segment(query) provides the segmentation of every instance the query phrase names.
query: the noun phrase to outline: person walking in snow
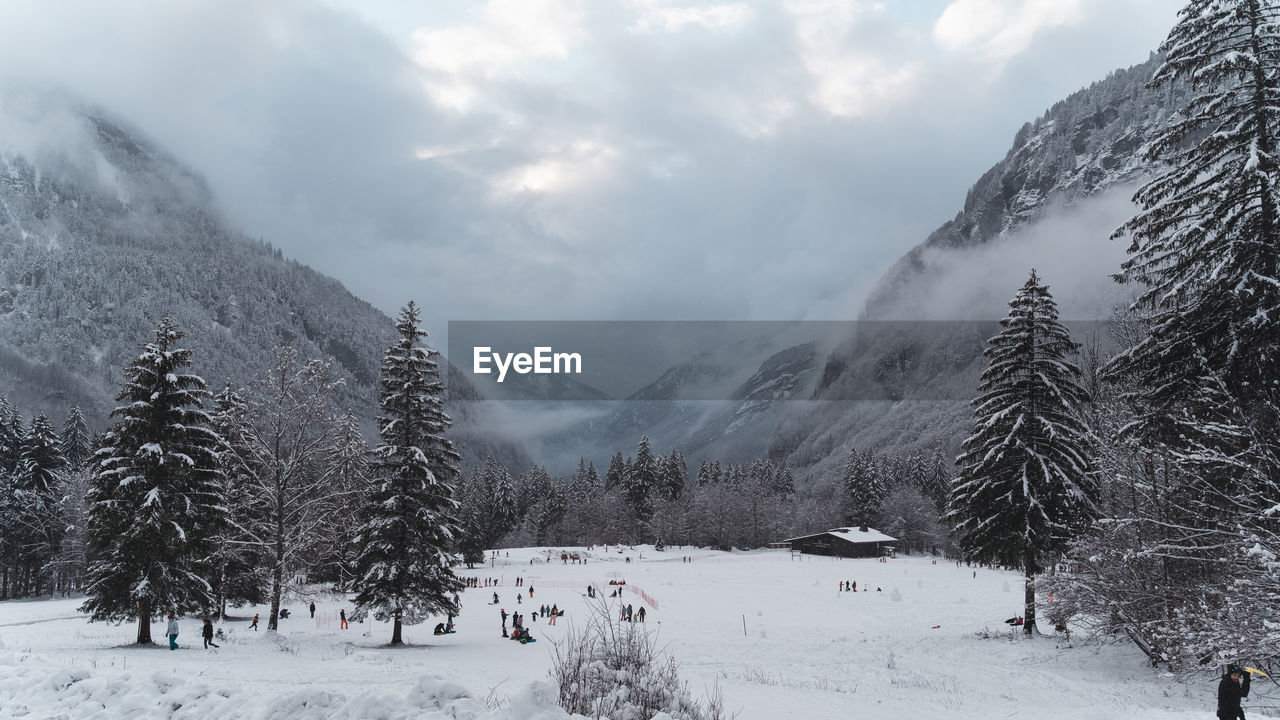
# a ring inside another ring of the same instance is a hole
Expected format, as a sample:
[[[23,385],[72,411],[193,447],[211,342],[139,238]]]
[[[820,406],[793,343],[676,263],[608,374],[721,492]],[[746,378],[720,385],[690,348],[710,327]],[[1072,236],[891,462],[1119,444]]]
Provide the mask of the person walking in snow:
[[[1218,696],[1217,719],[1222,720],[1244,720],[1245,716],[1241,707],[1241,699],[1248,696],[1250,686],[1251,674],[1246,674],[1239,664],[1230,664],[1220,682],[1218,690]],[[1243,684],[1240,683],[1243,674]]]
[[[508,637],[507,627],[506,625],[508,616],[505,609],[500,609],[500,612],[502,624],[502,637]]]
[[[207,649],[210,647],[216,648],[221,647],[213,642],[214,634],[214,628],[210,619],[207,616],[204,620],[202,628],[202,633],[204,648]]]
[[[553,604],[550,610],[549,623],[551,625],[556,625],[557,618],[559,613],[557,605]]]
[[[310,615],[314,620],[316,608],[314,601],[309,604]]]
[[[258,630],[259,615],[256,612],[251,623],[250,629]]]
[[[349,624],[347,618],[345,614],[345,609],[340,609],[340,629],[349,629]]]
[[[534,595],[534,588],[531,584],[528,589],[529,595],[529,597],[532,599]]]
[[[166,630],[166,635],[168,636],[170,644],[170,649],[173,650],[179,649],[176,640],[179,633],[178,623],[173,613],[168,614],[168,622]]]
[[[493,604],[498,604],[499,602],[499,597],[497,593],[495,593],[497,592],[493,593]]]
[[[646,611],[643,605],[638,611],[637,616],[639,622],[644,623],[645,621]]]

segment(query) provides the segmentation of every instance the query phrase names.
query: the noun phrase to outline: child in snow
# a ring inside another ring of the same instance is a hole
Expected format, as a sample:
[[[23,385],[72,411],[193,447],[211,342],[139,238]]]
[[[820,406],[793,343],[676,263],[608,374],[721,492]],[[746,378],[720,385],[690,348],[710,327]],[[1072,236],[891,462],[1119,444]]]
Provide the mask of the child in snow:
[[[559,612],[556,604],[551,607],[549,623],[551,625],[555,625]]]
[[[217,648],[220,646],[213,642],[214,632],[214,628],[210,619],[207,616],[204,620],[202,630],[202,635],[205,649],[212,647]]]
[[[176,640],[179,633],[178,623],[174,614],[170,613],[168,616],[168,622],[166,630],[166,635],[168,636],[170,644],[170,649],[173,650],[179,649]]]
[[[340,629],[348,629],[349,626],[347,618],[345,614],[345,609],[340,609]],[[256,617],[255,622],[256,624]]]
[[[259,616],[256,612],[251,623],[250,628],[256,631],[258,628]]]

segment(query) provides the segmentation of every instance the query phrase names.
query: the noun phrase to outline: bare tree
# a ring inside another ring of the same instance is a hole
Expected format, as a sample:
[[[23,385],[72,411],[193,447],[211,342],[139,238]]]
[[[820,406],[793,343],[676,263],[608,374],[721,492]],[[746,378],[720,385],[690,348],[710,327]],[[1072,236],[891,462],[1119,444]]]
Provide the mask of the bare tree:
[[[263,377],[250,386],[243,431],[239,442],[231,448],[232,459],[243,467],[242,514],[232,520],[241,532],[235,542],[256,547],[271,564],[271,580],[269,629],[277,629],[281,600],[286,584],[294,579],[297,570],[307,568],[313,549],[328,540],[328,513],[347,487],[331,478],[325,460],[339,425],[332,406],[333,394],[342,381],[332,381],[330,364],[315,360],[300,364],[295,348],[284,346],[277,349],[275,361]]]

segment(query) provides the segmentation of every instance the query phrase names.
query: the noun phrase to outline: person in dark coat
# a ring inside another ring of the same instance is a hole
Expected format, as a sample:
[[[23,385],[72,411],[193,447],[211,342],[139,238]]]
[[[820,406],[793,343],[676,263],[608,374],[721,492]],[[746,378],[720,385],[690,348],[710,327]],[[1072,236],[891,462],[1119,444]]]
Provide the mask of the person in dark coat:
[[[1249,692],[1251,676],[1245,672],[1239,664],[1230,664],[1222,678],[1218,690],[1218,698],[1217,717],[1221,720],[1244,720],[1244,714],[1241,705],[1242,698],[1247,697]],[[1243,683],[1240,682],[1243,674]]]
[[[310,614],[311,618],[315,618],[315,613],[316,607],[314,602],[312,601],[309,605]]]
[[[213,642],[214,634],[214,628],[210,619],[206,617],[204,620],[202,630],[202,635],[205,649],[211,647],[216,648],[221,647]]]

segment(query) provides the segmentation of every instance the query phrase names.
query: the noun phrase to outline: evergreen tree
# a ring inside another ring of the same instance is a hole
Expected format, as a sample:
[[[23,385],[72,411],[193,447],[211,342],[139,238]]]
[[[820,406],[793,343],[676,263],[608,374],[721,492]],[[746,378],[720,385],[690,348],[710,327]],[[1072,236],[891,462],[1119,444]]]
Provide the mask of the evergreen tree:
[[[795,494],[795,485],[792,471],[787,465],[783,465],[776,474],[773,486],[773,491],[776,496],[789,497]]]
[[[490,453],[481,469],[482,484],[486,491],[487,508],[486,529],[487,547],[497,547],[499,540],[515,529],[520,520],[520,505],[517,499],[517,494],[509,470],[494,455]]]
[[[624,459],[622,453],[618,452],[611,460],[606,472],[604,480],[604,489],[609,490],[622,487],[625,480],[626,469]]]
[[[981,560],[1022,567],[1025,573],[1025,633],[1035,632],[1035,575],[1041,571],[1047,556],[1064,551],[1067,542],[1082,531],[1095,513],[1096,488],[1090,465],[1095,443],[1082,415],[1088,396],[1078,382],[1081,371],[1069,358],[1078,348],[1058,319],[1056,303],[1033,269],[1027,282],[1011,301],[1009,315],[1001,321],[1002,331],[990,340],[984,354],[989,361],[974,402],[974,433],[965,440],[952,490],[948,515],[968,556]]]
[[[394,620],[391,645],[402,644],[402,623],[417,624],[434,614],[459,612],[458,594],[464,585],[453,573],[449,551],[462,535],[457,520],[458,502],[453,498],[458,477],[458,455],[444,435],[451,422],[443,407],[443,389],[434,352],[419,343],[427,335],[419,326],[419,309],[411,300],[395,322],[401,338],[388,350],[382,368],[379,428],[381,443],[375,450],[373,469],[379,484],[364,504],[364,521],[356,543],[362,550],[357,563],[358,589],[353,616],[357,620],[371,613],[380,620]]]
[[[120,621],[133,618],[138,622],[137,643],[151,643],[150,620],[167,612],[183,613],[212,607],[211,587],[204,577],[209,540],[225,520],[225,509],[220,503],[218,454],[222,444],[201,405],[209,398],[203,379],[187,373],[192,351],[178,347],[182,334],[166,316],[158,325],[154,342],[147,344],[139,358],[124,369],[124,387],[117,399],[122,403],[110,416],[116,419],[95,456],[96,468],[88,501],[90,506],[89,543],[95,558],[88,569],[87,598],[82,608],[95,620]]]
[[[22,439],[21,424],[18,413],[9,402],[5,396],[0,395],[0,475],[9,475],[16,469],[21,453],[21,443]]]
[[[457,497],[459,503],[458,518],[460,533],[455,549],[461,556],[468,569],[484,564],[486,545],[485,501],[479,477],[479,468],[473,470],[466,482],[460,488]]]
[[[624,491],[629,508],[636,523],[634,534],[635,541],[642,541],[648,534],[648,524],[652,517],[654,499],[660,487],[660,465],[646,434],[640,441],[635,458],[624,478]]]
[[[697,475],[697,484],[700,488],[710,484],[712,481],[711,468],[707,460],[704,459],[701,463]]]
[[[87,422],[79,407],[73,406],[69,412],[63,424],[60,440],[60,450],[70,469],[75,470],[81,469],[89,459],[94,449],[92,436],[89,430]]]
[[[50,421],[43,415],[36,415],[22,440],[20,457],[13,475],[13,498],[16,508],[18,554],[27,570],[27,578],[35,582],[29,591],[39,595],[41,582],[48,575],[46,566],[58,552],[63,528],[58,510],[59,504],[58,493],[67,467],[58,446],[58,437]]]
[[[252,515],[256,510],[249,475],[250,469],[243,460],[246,456],[248,404],[242,395],[234,390],[230,382],[226,382],[223,388],[214,398],[210,416],[212,429],[223,439],[222,470],[218,491],[222,504],[227,508],[228,522],[215,532],[210,560],[210,581],[213,586],[214,608],[217,615],[225,617],[228,604],[238,607],[248,603],[261,603],[267,601],[268,563],[260,547],[253,540],[249,529],[261,520]]]
[[[1134,420],[1119,431],[1120,442],[1136,442],[1158,468],[1173,503],[1160,505],[1158,547],[1164,559],[1158,571],[1186,587],[1174,594],[1182,611],[1165,615],[1195,623],[1194,635],[1165,620],[1167,654],[1177,648],[1185,662],[1219,653],[1223,659],[1269,655],[1280,649],[1280,640],[1260,619],[1274,613],[1277,569],[1269,559],[1280,552],[1280,531],[1273,510],[1280,493],[1280,296],[1280,50],[1280,8],[1274,0],[1190,0],[1161,48],[1167,56],[1149,85],[1167,92],[1189,86],[1192,91],[1168,128],[1146,146],[1145,159],[1161,172],[1134,195],[1140,211],[1114,234],[1130,237],[1129,255],[1117,279],[1146,285],[1134,308],[1150,326],[1144,339],[1117,355],[1106,368],[1107,379],[1125,384],[1125,397],[1136,409]]]
[[[359,524],[359,511],[361,499],[367,496],[372,488],[369,461],[370,450],[362,434],[358,417],[349,410],[339,419],[333,442],[326,455],[327,479],[333,486],[329,499],[330,509],[323,535],[334,540],[331,549],[327,554],[339,589],[348,588],[354,579],[356,555],[355,537]]]
[[[886,493],[882,482],[878,459],[869,451],[862,453],[851,447],[846,463],[842,482],[844,517],[847,523],[863,527],[869,526],[874,522]]]
[[[679,499],[683,495],[687,485],[687,466],[683,455],[679,450],[673,449],[669,455],[663,460],[661,474],[661,484],[665,498],[671,500]]]

